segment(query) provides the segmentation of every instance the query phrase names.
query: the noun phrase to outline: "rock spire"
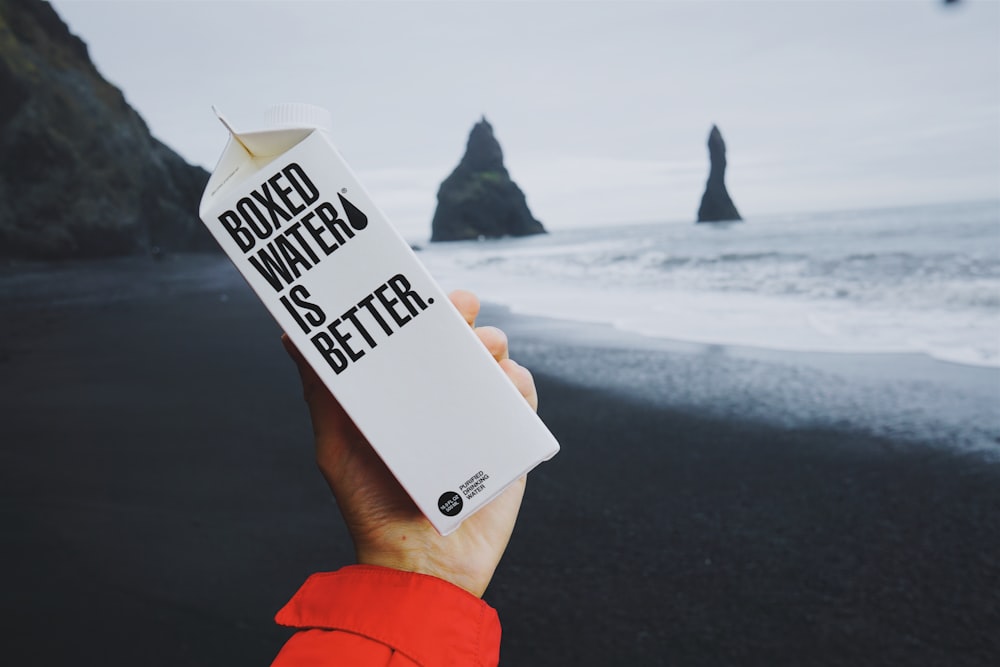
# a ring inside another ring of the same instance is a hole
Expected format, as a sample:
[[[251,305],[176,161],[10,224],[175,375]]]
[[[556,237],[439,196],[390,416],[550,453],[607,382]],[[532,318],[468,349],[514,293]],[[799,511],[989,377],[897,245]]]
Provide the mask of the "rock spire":
[[[726,146],[718,127],[713,124],[708,141],[708,145],[710,160],[710,173],[698,212],[698,222],[738,221],[742,219],[730,197],[725,185],[724,179],[726,166]]]
[[[438,205],[432,221],[432,242],[504,237],[545,233],[542,224],[533,217],[527,206],[524,194],[511,179],[503,163],[503,153],[489,122],[484,117],[472,128],[465,153],[456,169],[442,182],[438,194]]]

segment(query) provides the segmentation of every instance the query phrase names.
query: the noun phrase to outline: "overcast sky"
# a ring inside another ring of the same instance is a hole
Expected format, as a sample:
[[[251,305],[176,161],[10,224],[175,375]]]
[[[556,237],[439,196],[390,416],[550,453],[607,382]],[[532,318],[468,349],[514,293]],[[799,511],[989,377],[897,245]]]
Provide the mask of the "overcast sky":
[[[334,140],[378,203],[409,239],[428,236],[438,186],[459,161],[471,126],[485,113],[499,139],[512,177],[524,190],[533,213],[550,229],[621,222],[694,219],[708,172],[707,135],[717,123],[728,145],[730,193],[743,216],[1000,197],[1000,1],[966,0],[952,9],[935,0],[584,2],[191,2],[54,0],[53,5],[88,48],[102,75],[121,88],[156,136],[193,163],[212,169],[228,136],[209,109],[214,103],[241,129],[258,127],[266,107],[277,102],[308,102],[329,108],[334,118]]]

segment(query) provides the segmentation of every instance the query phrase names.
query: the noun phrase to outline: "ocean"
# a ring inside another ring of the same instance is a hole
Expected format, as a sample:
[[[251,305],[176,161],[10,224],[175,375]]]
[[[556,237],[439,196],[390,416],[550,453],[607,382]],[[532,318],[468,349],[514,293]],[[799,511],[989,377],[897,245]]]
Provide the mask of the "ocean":
[[[434,276],[447,288],[463,287],[510,308],[515,313],[607,324],[625,332],[678,341],[789,351],[868,353],[922,353],[940,361],[1000,368],[1000,201],[761,217],[730,224],[695,224],[691,222],[628,224],[554,231],[546,235],[495,241],[430,244],[419,255]]]
[[[445,289],[464,288],[523,317],[499,319],[511,338],[512,356],[534,370],[597,389],[614,391],[665,409],[800,428],[838,429],[883,437],[887,442],[947,448],[1000,458],[1000,201],[762,217],[725,225],[672,222],[558,230],[546,235],[496,241],[431,244],[418,254]]]

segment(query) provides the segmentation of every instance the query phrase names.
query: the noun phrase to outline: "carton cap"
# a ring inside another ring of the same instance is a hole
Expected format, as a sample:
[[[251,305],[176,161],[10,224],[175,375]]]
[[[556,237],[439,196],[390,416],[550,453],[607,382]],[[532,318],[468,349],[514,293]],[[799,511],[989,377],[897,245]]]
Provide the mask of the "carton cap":
[[[272,106],[265,111],[265,122],[268,129],[313,128],[328,132],[332,131],[332,117],[329,111],[324,108],[314,105],[299,103],[285,103]]]

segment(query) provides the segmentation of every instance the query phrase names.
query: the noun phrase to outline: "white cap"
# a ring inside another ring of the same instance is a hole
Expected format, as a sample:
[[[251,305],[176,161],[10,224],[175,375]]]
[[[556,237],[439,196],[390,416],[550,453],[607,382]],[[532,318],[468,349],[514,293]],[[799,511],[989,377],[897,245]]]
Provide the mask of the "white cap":
[[[332,117],[329,111],[324,108],[314,105],[299,103],[285,103],[272,106],[266,110],[265,115],[266,126],[273,129],[296,128],[316,128],[328,132],[332,131]]]

